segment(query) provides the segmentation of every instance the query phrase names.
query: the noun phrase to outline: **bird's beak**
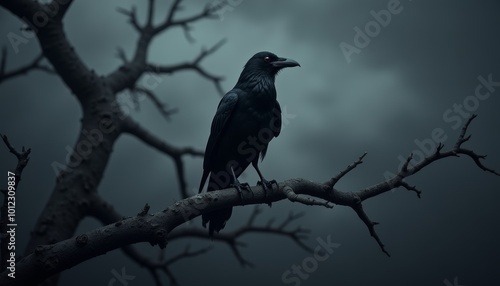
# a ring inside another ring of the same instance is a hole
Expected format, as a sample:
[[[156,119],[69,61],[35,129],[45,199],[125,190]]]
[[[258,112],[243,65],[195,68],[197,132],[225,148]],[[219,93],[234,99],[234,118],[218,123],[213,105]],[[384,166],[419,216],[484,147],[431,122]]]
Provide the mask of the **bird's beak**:
[[[291,67],[300,66],[300,64],[294,60],[290,59],[282,58],[278,58],[277,60],[272,62],[271,64],[275,67],[278,68],[282,68]]]

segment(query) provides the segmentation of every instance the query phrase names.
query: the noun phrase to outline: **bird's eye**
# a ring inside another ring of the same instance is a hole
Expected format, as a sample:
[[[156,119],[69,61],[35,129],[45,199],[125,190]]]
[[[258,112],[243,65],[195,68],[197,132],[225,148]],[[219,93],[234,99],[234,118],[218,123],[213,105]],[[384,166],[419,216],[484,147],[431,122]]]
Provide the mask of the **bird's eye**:
[[[264,56],[264,61],[269,62],[270,61],[270,57],[266,56],[265,58]]]

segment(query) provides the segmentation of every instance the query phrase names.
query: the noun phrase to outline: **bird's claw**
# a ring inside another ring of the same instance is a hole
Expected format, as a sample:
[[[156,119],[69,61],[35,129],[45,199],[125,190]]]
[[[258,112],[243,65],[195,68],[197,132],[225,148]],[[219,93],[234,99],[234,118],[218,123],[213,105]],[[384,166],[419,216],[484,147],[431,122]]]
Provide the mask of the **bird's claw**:
[[[253,193],[249,184],[247,183],[241,183],[238,181],[236,181],[236,182],[230,185],[230,187],[234,187],[238,192],[241,200],[243,203],[244,199],[243,194],[243,189],[245,189],[251,193],[253,196]]]
[[[266,179],[262,178],[261,177],[261,181],[259,181],[258,180],[257,185],[263,186],[262,187],[264,191],[265,198],[267,198],[267,192],[273,189],[273,184],[275,184],[278,188],[278,183],[274,180],[267,181]],[[271,208],[272,204],[271,201],[270,203],[269,201],[268,204]]]

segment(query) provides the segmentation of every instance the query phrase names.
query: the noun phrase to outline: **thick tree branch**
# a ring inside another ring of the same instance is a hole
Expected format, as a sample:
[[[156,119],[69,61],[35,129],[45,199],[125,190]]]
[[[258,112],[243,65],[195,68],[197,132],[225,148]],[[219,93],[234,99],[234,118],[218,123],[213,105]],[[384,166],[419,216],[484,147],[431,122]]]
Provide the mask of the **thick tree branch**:
[[[233,188],[200,194],[179,201],[164,210],[153,215],[142,214],[132,218],[127,218],[113,224],[102,227],[63,241],[50,245],[38,246],[33,253],[24,257],[17,265],[17,279],[10,279],[5,270],[0,277],[0,282],[4,285],[29,285],[38,283],[51,276],[91,258],[109,251],[139,242],[148,242],[153,245],[158,244],[161,248],[165,248],[168,240],[175,238],[175,228],[194,218],[206,213],[219,209],[241,205],[262,204],[287,199],[285,188],[291,188],[297,195],[306,195],[327,201],[333,204],[351,207],[365,224],[385,254],[389,255],[374,229],[375,223],[370,220],[362,208],[363,201],[402,186],[402,180],[416,173],[427,165],[445,158],[462,154],[466,155],[473,159],[478,166],[483,166],[486,170],[498,175],[496,171],[485,167],[480,160],[484,158],[469,150],[461,148],[461,144],[455,144],[454,148],[447,152],[441,152],[442,147],[437,148],[436,152],[413,166],[400,171],[395,177],[370,187],[354,192],[341,191],[333,188],[328,188],[329,179],[326,183],[317,183],[302,179],[293,179],[281,182],[265,192],[260,186],[252,187],[253,196],[247,198],[243,201],[238,191]],[[458,138],[465,138],[466,128],[464,128]],[[466,123],[467,127],[474,117]],[[253,222],[254,216],[248,221]]]
[[[18,1],[0,0],[0,5],[4,7],[26,23],[30,31],[36,34],[44,56],[50,63],[54,70],[83,104],[88,97],[96,93],[101,93],[102,84],[94,84],[100,81],[98,76],[85,65],[79,56],[69,42],[63,29],[62,18],[72,1],[54,1],[47,4],[42,4],[37,1],[20,0]]]
[[[222,233],[212,238],[209,237],[206,229],[193,227],[187,228],[174,229],[168,236],[169,242],[186,238],[196,238],[217,241],[225,243],[230,247],[233,253],[242,266],[253,266],[253,264],[244,258],[240,250],[245,244],[238,239],[249,233],[264,233],[273,234],[290,238],[293,241],[301,248],[312,253],[312,249],[307,246],[303,241],[308,237],[309,231],[299,227],[293,230],[286,230],[288,225],[302,217],[303,213],[296,214],[290,213],[288,217],[280,224],[276,226],[272,226],[273,220],[270,220],[266,226],[254,226],[255,218],[262,212],[256,205],[246,225],[241,226],[235,231]],[[203,248],[194,252],[189,252],[187,248],[183,253],[177,255],[167,260],[161,255],[159,259],[153,259],[142,254],[132,245],[128,245],[121,248],[127,256],[140,265],[147,268],[157,283],[157,285],[161,285],[159,278],[159,271],[163,272],[169,279],[172,285],[177,285],[177,280],[173,274],[167,267],[179,259],[198,255],[207,252],[211,247]],[[89,208],[89,215],[95,218],[105,225],[121,221],[123,218],[113,207],[99,196],[95,195]],[[144,210],[139,213],[138,216],[146,216],[150,207],[146,204]]]

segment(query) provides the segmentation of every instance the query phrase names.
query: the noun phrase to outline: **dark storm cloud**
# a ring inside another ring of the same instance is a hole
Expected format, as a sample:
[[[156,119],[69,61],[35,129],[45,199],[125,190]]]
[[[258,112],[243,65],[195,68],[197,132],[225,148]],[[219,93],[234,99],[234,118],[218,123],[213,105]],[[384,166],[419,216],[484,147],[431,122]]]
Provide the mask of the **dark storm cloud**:
[[[396,172],[401,159],[414,150],[424,152],[418,143],[430,141],[434,129],[441,128],[447,137],[446,146],[450,148],[459,132],[442,115],[449,109],[456,115],[455,107],[474,97],[479,75],[500,82],[498,19],[499,4],[495,1],[401,1],[402,12],[391,15],[391,21],[348,63],[339,45],[343,42],[354,45],[355,27],[362,29],[374,18],[372,13],[387,9],[389,1],[254,1],[244,0],[223,15],[223,20],[203,21],[193,26],[194,45],[187,43],[181,30],[170,31],[158,38],[151,47],[149,61],[157,63],[175,63],[194,58],[203,45],[207,47],[226,37],[229,42],[203,64],[208,70],[226,77],[223,86],[226,91],[233,86],[246,60],[257,51],[266,50],[297,60],[303,67],[281,72],[276,81],[279,101],[291,116],[281,135],[272,142],[261,168],[266,177],[281,180],[296,177],[325,181],[368,150],[365,162],[338,184],[342,190],[352,191],[383,181],[385,171]],[[290,210],[307,212],[299,223],[312,229],[310,244],[314,247],[317,239],[330,237],[341,246],[309,276],[300,285],[441,285],[457,276],[460,285],[495,285],[500,279],[497,273],[500,235],[497,225],[500,179],[482,172],[467,158],[454,158],[434,165],[408,181],[424,191],[422,200],[403,190],[387,193],[366,203],[366,210],[373,220],[382,222],[377,231],[393,256],[390,260],[382,254],[362,223],[352,211],[340,206],[330,210],[282,202],[265,209],[259,222],[266,223],[269,218],[284,219]],[[30,231],[55,182],[52,161],[65,161],[66,148],[73,145],[79,125],[80,109],[70,93],[59,79],[37,72],[1,85],[0,132],[8,134],[14,144],[33,147],[33,154],[19,192],[20,244],[25,245]],[[156,212],[178,199],[172,161],[125,135],[117,144],[99,191],[124,215],[134,215],[148,201]],[[310,255],[283,238],[254,235],[244,239],[249,245],[243,251],[258,267],[254,270],[241,270],[228,248],[221,245],[205,256],[179,263],[174,269],[183,285],[198,285],[207,281],[224,285],[282,284],[281,275],[294,264],[299,265]],[[190,72],[163,77],[155,91],[169,105],[180,109],[171,122],[165,121],[149,101],[143,101],[139,112],[131,111],[134,118],[162,138],[178,146],[189,145],[203,150],[209,133],[210,123],[220,98],[212,84]],[[65,26],[69,38],[88,66],[100,73],[111,72],[121,61],[114,56],[118,45],[131,57],[137,35],[116,8],[137,5],[139,15],[145,11],[145,1],[76,1],[67,15]],[[488,155],[487,164],[499,170],[499,87],[472,109],[480,115],[469,128],[473,134],[469,147]],[[116,252],[75,268],[62,276],[62,285],[108,284],[113,271],[126,267],[128,273],[138,277],[129,285],[153,283],[147,273]],[[14,55],[6,36],[10,32],[19,33],[20,22],[0,9],[1,44],[9,47],[9,68],[25,63],[37,54],[37,43],[33,38]],[[201,175],[201,159],[191,158],[186,163],[189,187],[194,193]],[[250,208],[236,208],[227,228],[234,229],[249,217]],[[0,153],[2,170],[12,169],[14,162],[5,150]],[[202,8],[196,1],[187,1],[183,16]],[[254,184],[258,179],[251,169],[242,179]],[[84,221],[79,232],[98,226],[94,221]],[[171,244],[172,254],[183,249],[184,243],[176,242]],[[211,243],[195,241],[192,246],[204,246]],[[144,250],[156,255],[156,251],[144,246]],[[160,8],[157,17],[165,16]],[[88,272],[95,273],[91,281]]]

